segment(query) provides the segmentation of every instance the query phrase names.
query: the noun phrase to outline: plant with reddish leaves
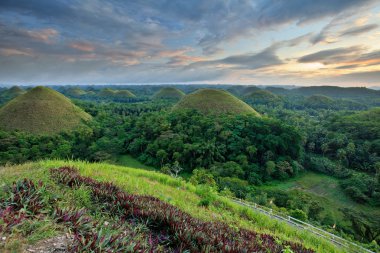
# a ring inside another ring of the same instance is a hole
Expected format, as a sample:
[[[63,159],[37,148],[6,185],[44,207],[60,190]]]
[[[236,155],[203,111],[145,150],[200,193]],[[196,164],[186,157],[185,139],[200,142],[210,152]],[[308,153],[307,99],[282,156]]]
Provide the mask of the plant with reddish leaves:
[[[275,252],[282,252],[282,250],[289,247],[295,252],[315,252],[311,250],[303,248],[302,245],[287,242],[283,243],[277,243],[274,237],[264,234],[260,234],[244,229],[236,230],[223,223],[217,222],[204,222],[195,218],[173,206],[153,197],[127,194],[111,183],[105,183],[99,182],[91,178],[81,176],[76,169],[68,167],[63,167],[56,169],[51,169],[51,175],[59,182],[67,185],[71,187],[77,187],[84,185],[90,188],[94,202],[102,206],[103,211],[106,211],[117,216],[123,221],[144,221],[152,231],[167,238],[167,245],[175,252],[181,252],[185,251],[194,252],[260,252],[264,251]]]
[[[46,196],[46,190],[43,186],[42,182],[39,182],[37,186],[32,180],[24,179],[13,183],[11,187],[6,188],[6,192],[8,193],[8,197],[0,201],[0,206],[7,207],[11,207],[15,211],[23,210],[28,215],[36,215],[40,213],[42,209],[46,206],[47,201],[44,196]]]
[[[26,219],[26,215],[25,212],[21,211],[16,211],[11,207],[9,206],[4,209],[0,209],[0,233],[7,233],[11,232],[11,229],[21,223]]]

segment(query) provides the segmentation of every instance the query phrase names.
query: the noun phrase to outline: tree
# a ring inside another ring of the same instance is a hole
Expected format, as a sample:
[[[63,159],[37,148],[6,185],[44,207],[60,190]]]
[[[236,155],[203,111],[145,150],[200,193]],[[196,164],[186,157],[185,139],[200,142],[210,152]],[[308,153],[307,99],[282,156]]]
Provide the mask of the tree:
[[[156,156],[160,161],[161,167],[162,167],[168,155],[166,151],[162,149],[161,149],[156,152]]]
[[[307,216],[305,212],[299,209],[294,209],[296,210],[292,210],[289,212],[290,216],[291,216],[302,221],[306,221],[307,220]]]
[[[192,175],[189,181],[193,184],[196,185],[200,184],[204,184],[208,185],[212,187],[216,187],[216,183],[212,174],[207,172],[204,168],[200,168],[193,170],[193,171]]]

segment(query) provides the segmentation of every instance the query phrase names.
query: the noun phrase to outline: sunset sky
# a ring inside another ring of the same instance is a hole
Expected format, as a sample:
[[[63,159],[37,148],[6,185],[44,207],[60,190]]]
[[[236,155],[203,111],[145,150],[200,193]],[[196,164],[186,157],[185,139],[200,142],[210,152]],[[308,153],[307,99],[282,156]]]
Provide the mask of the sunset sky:
[[[380,86],[380,1],[362,0],[281,0],[204,1],[190,0],[178,1],[172,0],[118,1],[85,0],[0,0],[0,84],[93,84],[148,83],[215,83],[271,85],[275,84],[306,85]]]

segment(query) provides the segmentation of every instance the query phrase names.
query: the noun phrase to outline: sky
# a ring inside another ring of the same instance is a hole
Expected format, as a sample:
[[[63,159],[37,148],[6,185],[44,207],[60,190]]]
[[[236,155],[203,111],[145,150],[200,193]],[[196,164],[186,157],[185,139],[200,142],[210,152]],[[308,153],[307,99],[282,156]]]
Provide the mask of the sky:
[[[185,83],[279,85],[301,85],[380,86],[380,1],[376,0],[179,0],[113,0],[0,0],[0,84],[129,84],[152,83]]]

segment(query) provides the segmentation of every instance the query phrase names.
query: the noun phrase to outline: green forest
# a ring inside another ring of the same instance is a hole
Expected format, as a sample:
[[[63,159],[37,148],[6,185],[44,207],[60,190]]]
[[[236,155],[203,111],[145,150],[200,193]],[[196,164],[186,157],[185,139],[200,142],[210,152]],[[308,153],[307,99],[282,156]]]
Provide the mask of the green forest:
[[[113,163],[121,165],[137,164],[187,181],[194,185],[202,185],[227,197],[236,197],[275,209],[301,220],[306,221],[345,238],[362,244],[375,251],[380,249],[380,92],[364,88],[306,87],[290,89],[271,87],[251,87],[227,85],[212,86],[204,85],[174,85],[169,87],[156,85],[124,86],[55,86],[40,89],[49,94],[45,89],[53,89],[69,98],[72,105],[55,93],[46,99],[44,106],[34,107],[24,115],[18,113],[19,103],[35,104],[31,94],[41,92],[31,87],[18,87],[0,89],[0,165],[9,165],[48,159],[63,159]],[[74,112],[53,119],[49,116],[50,123],[46,129],[40,126],[40,115],[58,114],[66,105]],[[64,117],[80,117],[80,123],[66,126],[58,120]],[[213,200],[205,198],[202,204],[206,206]],[[49,106],[57,109],[50,111]]]

